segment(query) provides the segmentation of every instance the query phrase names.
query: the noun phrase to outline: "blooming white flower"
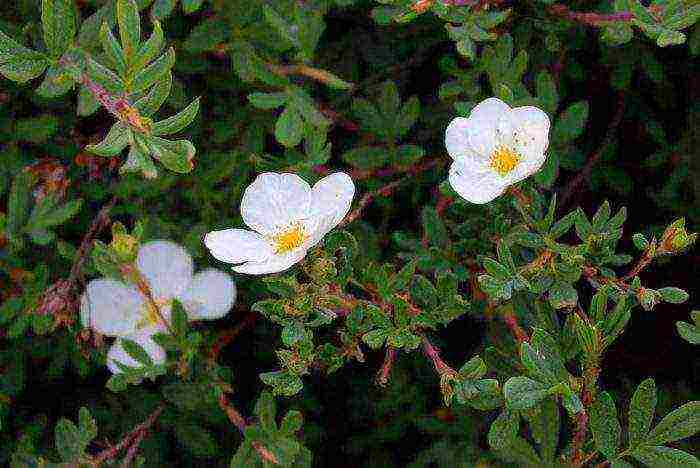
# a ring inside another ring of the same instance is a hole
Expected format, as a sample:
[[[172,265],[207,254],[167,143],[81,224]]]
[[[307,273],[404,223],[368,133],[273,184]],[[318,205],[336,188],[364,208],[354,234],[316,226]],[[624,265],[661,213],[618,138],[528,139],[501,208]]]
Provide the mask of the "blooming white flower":
[[[215,319],[224,316],[230,309],[236,300],[236,287],[229,274],[213,269],[206,269],[194,275],[193,260],[184,248],[172,242],[160,240],[143,244],[138,251],[135,266],[144,283],[141,287],[108,278],[97,279],[90,282],[81,298],[80,315],[82,324],[104,335],[119,337],[108,352],[107,365],[113,373],[121,372],[116,362],[132,367],[138,367],[139,363],[126,353],[121,342],[121,338],[131,339],[141,345],[155,363],[164,363],[165,351],[151,339],[154,334],[168,332],[168,326],[163,320],[169,321],[173,300],[177,299],[183,306],[190,320]]]
[[[502,194],[508,186],[522,180],[538,171],[546,159],[545,152],[548,146],[550,122],[546,113],[537,107],[529,106],[511,108],[498,98],[488,98],[475,106],[468,118],[459,117],[452,120],[446,130],[445,144],[448,152],[454,161],[450,169],[449,180],[452,187],[464,198],[473,203],[481,204],[489,202]]]
[[[284,271],[302,259],[310,248],[314,246],[333,228],[338,225],[349,211],[355,190],[353,182],[347,174],[339,172],[327,176],[317,182],[312,188],[296,174],[282,173],[263,173],[245,190],[241,204],[241,214],[244,221],[252,230],[240,229],[229,229],[209,232],[204,239],[205,245],[218,260],[234,264],[233,271],[259,275]]]

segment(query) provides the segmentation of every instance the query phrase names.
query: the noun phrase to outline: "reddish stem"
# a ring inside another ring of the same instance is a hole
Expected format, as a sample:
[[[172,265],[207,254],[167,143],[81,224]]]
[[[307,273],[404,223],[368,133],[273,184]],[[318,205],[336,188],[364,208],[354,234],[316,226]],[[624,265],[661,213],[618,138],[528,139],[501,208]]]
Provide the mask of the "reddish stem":
[[[132,447],[134,444],[138,444],[143,438],[145,434],[152,426],[165,408],[165,404],[160,404],[145,421],[137,426],[130,432],[116,445],[104,450],[92,458],[92,464],[96,467],[103,463],[116,457],[119,452],[128,447]]]
[[[439,349],[434,346],[427,338],[426,336],[422,336],[422,345],[423,351],[426,356],[432,360],[434,366],[436,371],[439,375],[450,374],[456,374],[458,373],[443,361],[439,354]]]
[[[513,312],[506,312],[503,316],[504,322],[510,331],[513,336],[518,342],[518,343],[529,342],[529,336],[518,323],[517,318]]]
[[[379,385],[384,386],[388,383],[389,375],[396,357],[397,351],[395,347],[388,346],[386,350],[385,358],[383,364],[378,373],[376,380]]]
[[[590,26],[603,26],[607,23],[626,22],[630,22],[634,18],[634,14],[627,11],[608,14],[604,14],[592,12],[577,12],[573,11],[566,5],[557,4],[549,6],[548,11],[554,15],[570,21],[578,22]]]
[[[219,398],[219,405],[229,419],[238,429],[243,435],[245,430],[248,425],[241,413],[232,405],[224,393],[222,392]],[[275,455],[268,449],[260,443],[255,441],[251,444],[262,460],[278,465],[279,461]]]

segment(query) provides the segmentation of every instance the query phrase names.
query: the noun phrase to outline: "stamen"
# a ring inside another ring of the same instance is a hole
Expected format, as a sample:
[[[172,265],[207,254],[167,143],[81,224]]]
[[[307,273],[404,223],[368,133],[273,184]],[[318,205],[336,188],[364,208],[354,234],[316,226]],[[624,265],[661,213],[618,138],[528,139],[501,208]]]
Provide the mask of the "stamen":
[[[492,153],[490,156],[490,165],[499,175],[504,176],[511,172],[518,164],[521,158],[520,154],[508,147],[504,146],[498,146]]]
[[[305,232],[303,226],[300,224],[294,224],[289,228],[273,236],[272,240],[275,245],[275,254],[284,254],[301,246],[309,237]]]

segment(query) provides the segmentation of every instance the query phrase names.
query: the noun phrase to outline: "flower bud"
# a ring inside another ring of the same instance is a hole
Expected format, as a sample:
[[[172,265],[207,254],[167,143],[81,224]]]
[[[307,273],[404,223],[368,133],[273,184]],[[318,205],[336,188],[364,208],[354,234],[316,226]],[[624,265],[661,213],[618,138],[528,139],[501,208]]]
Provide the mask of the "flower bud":
[[[677,254],[690,247],[697,240],[697,233],[688,233],[685,227],[685,218],[679,218],[666,229],[662,236],[659,249],[657,251],[658,254]]]

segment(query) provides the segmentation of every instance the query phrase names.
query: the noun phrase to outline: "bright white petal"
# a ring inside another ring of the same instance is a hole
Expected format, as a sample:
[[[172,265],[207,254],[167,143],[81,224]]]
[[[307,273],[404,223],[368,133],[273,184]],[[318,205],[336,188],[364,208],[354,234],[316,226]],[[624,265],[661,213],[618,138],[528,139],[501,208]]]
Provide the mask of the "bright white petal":
[[[480,204],[488,203],[502,194],[505,190],[507,186],[497,178],[497,175],[479,173],[470,171],[468,166],[456,162],[451,165],[449,176],[449,182],[452,187],[458,194],[471,203]]]
[[[240,265],[232,267],[233,270],[239,273],[258,275],[275,273],[285,271],[305,257],[307,251],[304,249],[297,249],[286,254],[273,256],[263,262],[250,262]]]
[[[489,98],[478,104],[472,111],[469,118],[468,132],[469,138],[469,144],[473,151],[486,158],[490,156],[496,146],[500,143],[497,129],[499,120],[504,114],[510,110],[509,106],[498,98]]]
[[[83,326],[91,328],[102,334],[110,336],[124,336],[130,334],[136,329],[137,323],[141,317],[141,310],[143,303],[143,299],[137,289],[112,279],[103,278],[91,281],[82,296],[80,306],[80,316]]]
[[[461,159],[467,155],[469,155],[473,152],[469,144],[469,133],[468,129],[469,125],[469,119],[462,117],[457,117],[450,122],[445,132],[445,144],[448,154],[455,160]]]
[[[149,327],[141,329],[134,333],[125,337],[140,344],[155,364],[161,364],[165,362],[166,358],[165,350],[152,339],[153,334],[158,333],[164,333],[163,327]],[[127,354],[123,347],[121,339],[117,339],[108,352],[107,359],[107,366],[113,374],[122,373],[116,363],[119,362],[130,367],[141,367],[140,363]]]
[[[148,283],[152,294],[155,299],[171,299],[178,296],[187,289],[192,279],[193,271],[193,261],[188,252],[178,244],[168,241],[159,240],[143,244],[139,250],[136,262],[138,270]]]
[[[352,180],[348,174],[340,172],[329,175],[321,179],[313,187],[311,193],[310,218],[324,218],[318,224],[317,229],[322,229],[327,232],[341,222],[350,209],[355,192],[355,186]]]
[[[262,173],[245,190],[241,204],[241,214],[245,223],[254,230],[264,235],[272,235],[296,221],[304,218],[308,215],[311,189],[308,183],[295,174]]]
[[[235,302],[236,296],[236,287],[230,275],[215,269],[208,269],[195,274],[190,287],[180,298],[190,320],[209,319],[214,319],[219,318],[227,314]]]
[[[513,108],[509,114],[514,127],[514,145],[515,149],[528,159],[540,160],[543,153],[547,150],[549,141],[550,120],[545,112],[537,107],[529,106]]]
[[[274,250],[270,243],[261,235],[252,231],[241,229],[228,229],[226,230],[213,231],[206,234],[204,239],[204,243],[214,257],[222,262],[233,263],[240,263],[248,261],[263,261],[274,253]]]

